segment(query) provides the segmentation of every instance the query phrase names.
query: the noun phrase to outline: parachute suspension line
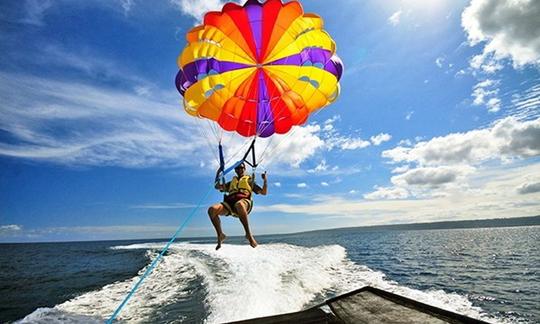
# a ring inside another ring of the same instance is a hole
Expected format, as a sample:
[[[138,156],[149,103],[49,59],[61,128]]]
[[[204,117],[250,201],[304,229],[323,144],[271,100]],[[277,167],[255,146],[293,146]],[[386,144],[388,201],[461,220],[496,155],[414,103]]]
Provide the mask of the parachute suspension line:
[[[106,322],[106,324],[112,324],[115,319],[123,308],[134,294],[142,283],[157,265],[172,244],[180,233],[189,222],[195,214],[195,213],[201,206],[209,195],[213,188],[212,185],[208,190],[202,197],[199,201],[197,205],[192,210],[188,216],[180,226],[179,226],[174,234],[159,254],[153,261],[129,292],[124,299],[111,316]]]
[[[269,165],[271,160],[272,162],[273,160],[273,154],[283,143],[285,139],[287,139],[292,136],[300,126],[296,126],[292,131],[290,131],[280,139],[277,143],[269,152],[269,153],[262,157],[261,158],[259,162],[260,164],[268,156],[272,156],[270,159],[268,163]]]
[[[274,138],[277,136],[271,136],[263,151],[260,155],[260,161],[262,161],[265,156],[266,153],[268,149],[271,145],[274,140]]]
[[[225,162],[227,164],[231,161],[237,156],[241,154],[241,152],[243,152],[246,146],[250,143],[249,139],[248,139],[244,141],[244,142],[238,150],[228,158]]]
[[[199,123],[203,126],[201,127],[196,127],[199,134],[204,140],[208,146],[214,157],[216,161],[219,161],[218,157],[215,152],[212,144],[210,141],[209,134],[206,128],[205,126],[204,128],[204,122],[200,121]]]
[[[242,160],[253,168],[256,168],[258,164],[257,165],[255,150],[255,144],[257,137],[258,136],[254,136],[254,137],[250,145],[250,146],[244,155],[242,159]],[[250,154],[251,152],[251,161],[247,160],[247,159]]]

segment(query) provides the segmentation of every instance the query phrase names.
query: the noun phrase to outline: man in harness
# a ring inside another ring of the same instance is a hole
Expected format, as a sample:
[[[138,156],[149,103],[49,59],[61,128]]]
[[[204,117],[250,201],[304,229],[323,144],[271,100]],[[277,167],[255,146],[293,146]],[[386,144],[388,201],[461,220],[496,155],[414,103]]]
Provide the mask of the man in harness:
[[[266,195],[267,193],[267,181],[266,172],[261,175],[264,182],[262,188],[255,183],[255,178],[245,174],[245,165],[243,162],[235,167],[236,176],[230,181],[226,183],[216,182],[215,188],[221,192],[226,192],[223,202],[213,205],[208,209],[208,213],[217,234],[217,242],[216,251],[220,248],[222,242],[227,238],[223,232],[221,226],[220,216],[227,216],[231,215],[238,218],[244,227],[246,238],[254,249],[257,243],[250,231],[248,220],[248,215],[252,208],[253,203],[252,198],[252,193]]]

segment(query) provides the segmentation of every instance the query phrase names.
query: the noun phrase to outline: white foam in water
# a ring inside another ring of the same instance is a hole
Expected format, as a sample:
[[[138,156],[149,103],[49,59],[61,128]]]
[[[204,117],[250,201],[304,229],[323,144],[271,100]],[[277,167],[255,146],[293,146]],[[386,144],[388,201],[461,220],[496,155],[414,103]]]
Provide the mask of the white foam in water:
[[[301,310],[316,297],[329,291],[339,294],[368,285],[387,290],[425,303],[473,317],[491,321],[498,321],[491,317],[487,317],[464,296],[437,291],[421,291],[401,286],[384,278],[384,274],[353,263],[347,258],[345,249],[338,245],[322,246],[310,248],[283,244],[265,244],[254,249],[246,245],[234,245],[224,244],[221,250],[215,251],[213,244],[176,243],[172,245],[168,253],[141,286],[117,318],[132,323],[151,321],[153,313],[157,308],[172,304],[186,297],[189,283],[197,276],[203,279],[207,295],[206,305],[209,311],[206,323],[225,322]],[[53,322],[72,323],[101,323],[110,316],[146,269],[142,269],[137,276],[129,280],[106,285],[99,290],[87,293],[52,308],[39,309],[23,319],[20,323],[49,323]],[[114,247],[118,249],[151,249],[151,260],[157,255],[156,251],[164,246],[160,243],[150,243]]]

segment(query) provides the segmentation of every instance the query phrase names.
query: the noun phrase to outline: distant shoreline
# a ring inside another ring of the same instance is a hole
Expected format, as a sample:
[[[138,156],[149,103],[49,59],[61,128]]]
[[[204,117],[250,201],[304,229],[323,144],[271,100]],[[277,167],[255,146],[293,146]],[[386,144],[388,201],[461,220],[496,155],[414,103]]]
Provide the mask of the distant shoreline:
[[[301,233],[307,233],[327,231],[347,231],[351,230],[358,231],[400,230],[425,230],[448,229],[490,228],[505,227],[540,226],[540,215],[536,216],[532,216],[509,218],[503,218],[456,221],[444,221],[424,223],[391,224],[387,225],[373,225],[354,227],[335,228],[329,229],[306,231]]]
[[[261,237],[277,235],[293,235],[307,233],[313,233],[331,231],[362,231],[366,232],[379,231],[421,230],[458,229],[489,228],[511,227],[540,226],[540,215],[536,216],[530,216],[510,218],[502,218],[456,221],[444,221],[424,223],[391,224],[387,225],[372,225],[353,227],[347,227],[311,230],[289,233],[262,234],[257,236]],[[111,242],[134,241],[146,242],[157,241],[167,241],[171,238],[156,238],[148,239],[135,238],[131,239],[92,240],[68,241],[53,241],[31,242],[0,242],[0,245],[15,244],[44,244],[88,242]],[[208,239],[213,240],[214,236],[200,236],[198,237],[190,237],[180,238],[181,241]],[[237,236],[229,236],[232,238]]]

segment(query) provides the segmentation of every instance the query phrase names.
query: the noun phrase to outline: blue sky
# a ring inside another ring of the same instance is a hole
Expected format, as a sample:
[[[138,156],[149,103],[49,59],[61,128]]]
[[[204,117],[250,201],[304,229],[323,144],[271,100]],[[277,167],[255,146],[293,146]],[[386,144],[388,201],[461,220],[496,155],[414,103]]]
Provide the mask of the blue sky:
[[[267,170],[270,184],[268,196],[256,198],[251,223],[255,234],[281,233],[349,226],[540,215],[540,67],[539,2],[520,0],[510,4],[503,1],[340,1],[338,5],[323,0],[302,2],[305,12],[320,13],[345,65],[341,95],[337,102],[312,116],[306,125],[299,127],[288,137],[275,137],[271,143],[260,141],[259,153],[269,146],[258,171]],[[202,12],[222,8],[219,0],[142,2],[141,1],[32,1],[8,2],[0,4],[0,44],[3,55],[0,67],[0,242],[143,238],[169,237],[213,183],[217,148],[209,124],[188,116],[183,110],[181,98],[174,87],[177,58],[185,44],[184,34],[201,20]],[[200,209],[182,236],[208,236],[214,234],[205,209]],[[242,145],[243,139],[227,134],[224,141],[229,156]],[[241,225],[234,219],[224,220],[225,232],[231,235],[241,234]],[[219,192],[212,192],[205,205],[221,200]]]

